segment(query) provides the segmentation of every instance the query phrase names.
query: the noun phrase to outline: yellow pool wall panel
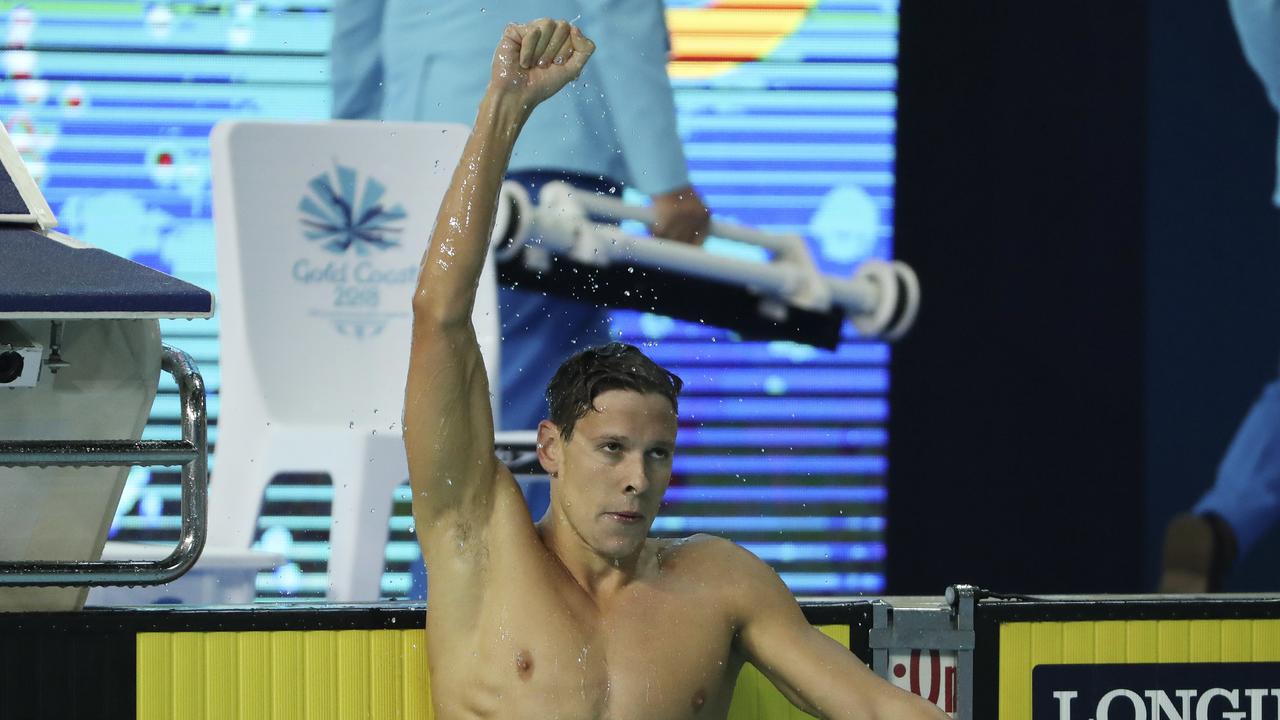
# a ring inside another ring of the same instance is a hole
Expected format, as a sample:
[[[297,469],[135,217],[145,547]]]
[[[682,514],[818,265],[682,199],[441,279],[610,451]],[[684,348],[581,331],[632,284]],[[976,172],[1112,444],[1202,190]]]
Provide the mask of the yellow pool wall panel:
[[[137,718],[149,720],[324,720],[344,718],[374,718],[426,720],[432,717],[424,630],[141,633],[137,637]]]
[[[1032,671],[1038,665],[1087,664],[1211,663],[1216,662],[1280,662],[1280,620],[1169,620],[1046,622],[1002,623],[999,634],[999,719],[1004,720],[1030,720],[1032,712]]]
[[[431,720],[432,716],[425,630],[417,630],[139,633],[137,637],[137,720],[402,720]],[[757,669],[748,665],[743,670],[736,685],[729,717],[733,720],[796,720],[812,717],[794,708]],[[848,625],[818,627],[846,648],[851,644]]]

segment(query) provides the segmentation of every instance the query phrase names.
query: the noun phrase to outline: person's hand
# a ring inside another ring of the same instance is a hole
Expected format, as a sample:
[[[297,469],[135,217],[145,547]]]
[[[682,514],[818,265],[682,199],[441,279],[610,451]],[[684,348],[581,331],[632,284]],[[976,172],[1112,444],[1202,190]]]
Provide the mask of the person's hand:
[[[558,21],[544,18],[525,24],[508,24],[493,57],[490,86],[492,90],[522,101],[530,109],[550,97],[578,76],[595,49],[595,44],[583,34],[579,28],[566,21]]]
[[[690,185],[671,192],[652,196],[652,201],[655,219],[652,231],[654,236],[689,244],[700,245],[705,239],[710,221],[710,213],[697,192]]]

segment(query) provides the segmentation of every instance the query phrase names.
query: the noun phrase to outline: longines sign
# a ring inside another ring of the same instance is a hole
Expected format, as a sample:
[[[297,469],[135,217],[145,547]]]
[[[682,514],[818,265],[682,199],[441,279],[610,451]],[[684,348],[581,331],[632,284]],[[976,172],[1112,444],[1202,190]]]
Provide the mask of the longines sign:
[[[1156,664],[1040,665],[1034,669],[1032,677],[1032,720],[1275,720],[1280,717],[1280,663],[1163,663]]]

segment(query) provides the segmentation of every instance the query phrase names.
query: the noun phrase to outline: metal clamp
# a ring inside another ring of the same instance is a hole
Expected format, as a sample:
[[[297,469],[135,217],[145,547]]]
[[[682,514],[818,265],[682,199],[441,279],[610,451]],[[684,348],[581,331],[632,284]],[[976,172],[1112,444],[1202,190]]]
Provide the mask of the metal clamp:
[[[177,441],[0,441],[0,466],[30,467],[79,466],[182,466],[181,495],[181,527],[178,545],[170,555],[159,561],[96,561],[0,562],[0,586],[55,586],[158,585],[174,581],[192,567],[202,552],[207,534],[207,420],[204,382],[193,360],[183,351],[163,345],[162,369],[175,379],[180,394],[182,439]]]
[[[976,639],[974,624],[974,611],[977,595],[975,589],[966,585],[955,585],[947,589],[944,603],[905,598],[895,602],[892,598],[873,601],[873,626],[869,633],[869,645],[872,651],[873,669],[887,680],[891,680],[890,657],[895,652],[916,651],[952,654],[955,659],[954,697],[955,703],[953,717],[957,720],[972,720],[973,675],[974,669],[973,656]],[[947,679],[933,676],[935,692],[943,689]]]

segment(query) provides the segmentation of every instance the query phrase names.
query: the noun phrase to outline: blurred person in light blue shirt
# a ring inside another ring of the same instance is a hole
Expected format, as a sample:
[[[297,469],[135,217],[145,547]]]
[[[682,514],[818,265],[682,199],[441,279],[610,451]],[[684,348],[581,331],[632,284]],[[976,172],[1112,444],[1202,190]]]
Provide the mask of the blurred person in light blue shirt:
[[[1262,81],[1268,97],[1273,107],[1280,112],[1280,0],[1229,0],[1233,20],[1239,36],[1246,59]],[[1280,135],[1278,135],[1276,151],[1278,180],[1273,197],[1273,203],[1280,208]]]
[[[1189,513],[1174,518],[1166,532],[1160,590],[1167,592],[1209,592],[1219,590],[1225,575],[1235,559],[1245,554],[1280,521],[1280,379],[1266,385],[1234,436],[1218,468],[1214,484]],[[1229,0],[1230,11],[1247,61],[1260,78],[1273,107],[1280,111],[1280,0]],[[1280,133],[1276,145],[1278,181],[1272,198],[1275,205],[1280,206]]]
[[[699,242],[707,229],[708,211],[690,182],[676,123],[675,105],[666,66],[670,48],[662,0],[334,0],[331,63],[334,118],[454,122],[470,126],[488,81],[489,56],[507,24],[542,17],[572,20],[597,42],[596,59],[575,83],[540,106],[530,117],[513,151],[508,177],[527,185],[533,198],[543,182],[563,179],[587,191],[621,195],[624,186],[650,195],[657,218],[654,234],[685,242]],[[545,414],[541,391],[562,359],[580,348],[608,342],[607,313],[590,305],[505,287],[499,290],[503,315],[501,429],[533,429]]]

